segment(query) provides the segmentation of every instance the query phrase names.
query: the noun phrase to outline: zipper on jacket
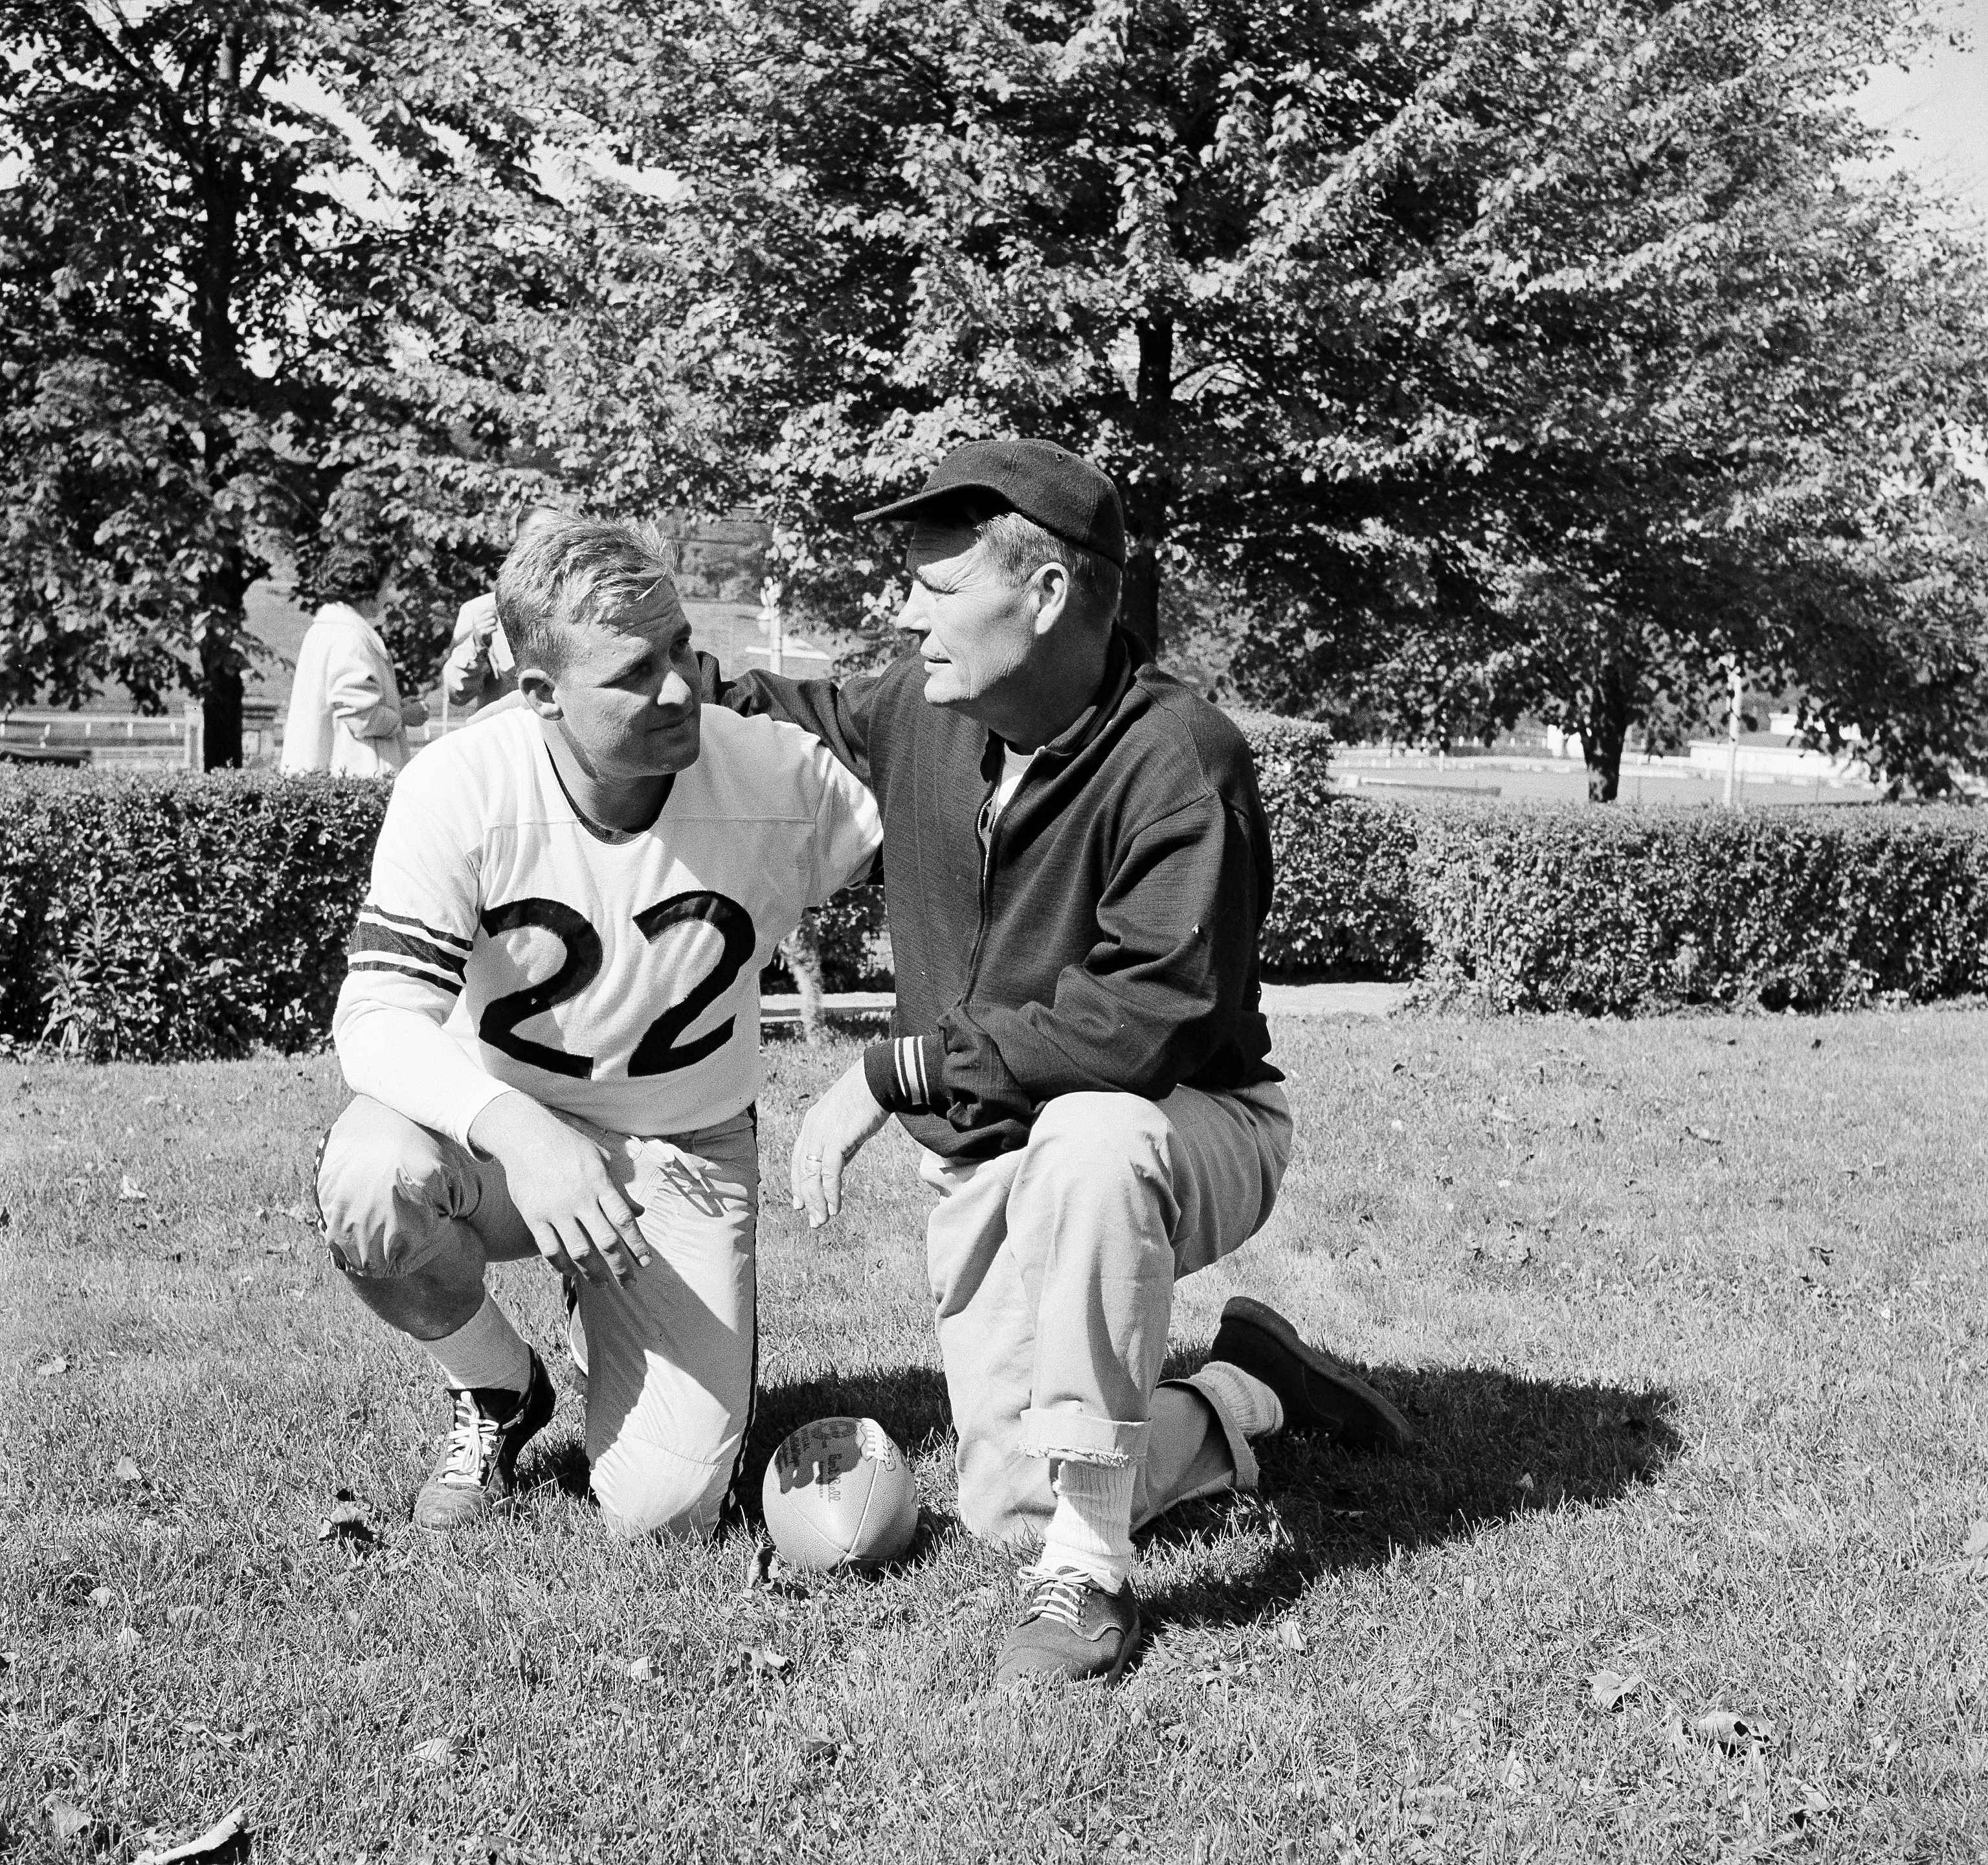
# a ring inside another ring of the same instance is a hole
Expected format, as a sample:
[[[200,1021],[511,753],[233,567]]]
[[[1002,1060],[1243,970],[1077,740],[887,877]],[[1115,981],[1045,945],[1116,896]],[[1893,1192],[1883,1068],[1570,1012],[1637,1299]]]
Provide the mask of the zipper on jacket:
[[[967,978],[958,1002],[962,1008],[969,1000],[975,984],[989,925],[992,868],[999,818],[987,820],[1000,781],[999,772],[988,784],[976,826],[977,837],[982,843],[978,894],[979,919]],[[987,823],[984,836],[978,833],[980,822]]]

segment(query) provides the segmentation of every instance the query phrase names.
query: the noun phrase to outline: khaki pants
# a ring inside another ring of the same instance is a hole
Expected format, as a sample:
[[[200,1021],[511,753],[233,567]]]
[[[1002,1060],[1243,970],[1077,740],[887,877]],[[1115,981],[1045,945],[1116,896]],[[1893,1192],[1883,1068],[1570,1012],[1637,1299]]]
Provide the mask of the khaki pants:
[[[1077,1093],[1045,1104],[1023,1148],[982,1161],[950,1161],[927,1152],[921,1174],[942,1196],[928,1223],[928,1267],[956,1434],[961,1518],[972,1532],[1009,1544],[1040,1536],[1054,1507],[1050,1459],[1138,1465],[1134,1525],[1192,1496],[1227,1486],[1253,1488],[1256,1467],[1246,1445],[1222,1419],[1229,1454],[1214,1473],[1149,1441],[1153,1397],[1167,1347],[1174,1282],[1233,1252],[1268,1219],[1290,1154],[1293,1125],[1282,1088],[1270,1083],[1229,1094],[1181,1088],[1158,1103],[1123,1093]]]
[[[652,1532],[702,1537],[714,1531],[742,1447],[756,1379],[755,1244],[759,1178],[755,1123],[749,1112],[714,1127],[667,1139],[622,1137],[568,1119],[598,1145],[614,1181],[634,1208],[652,1259],[627,1286],[579,1280],[580,1313],[587,1340],[586,1445],[593,1492],[610,1526],[628,1536]],[[537,1258],[537,1249],[509,1194],[502,1167],[361,1096],[347,1107],[329,1134],[320,1161],[318,1192],[332,1251],[343,1268],[360,1259],[341,1240],[382,1242],[389,1276],[407,1274],[453,1252],[477,1262]]]

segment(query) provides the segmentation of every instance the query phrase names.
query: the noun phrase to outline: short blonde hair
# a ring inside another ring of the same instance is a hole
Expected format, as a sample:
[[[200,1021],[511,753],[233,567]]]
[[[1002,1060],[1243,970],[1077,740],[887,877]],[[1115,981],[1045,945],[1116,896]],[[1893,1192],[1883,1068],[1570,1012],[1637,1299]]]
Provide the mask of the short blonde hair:
[[[647,521],[633,522],[539,512],[525,525],[499,573],[495,593],[499,616],[517,664],[556,671],[563,664],[573,631],[592,623],[611,624],[615,616],[648,596],[661,582],[672,579],[676,566],[675,549],[658,527]]]

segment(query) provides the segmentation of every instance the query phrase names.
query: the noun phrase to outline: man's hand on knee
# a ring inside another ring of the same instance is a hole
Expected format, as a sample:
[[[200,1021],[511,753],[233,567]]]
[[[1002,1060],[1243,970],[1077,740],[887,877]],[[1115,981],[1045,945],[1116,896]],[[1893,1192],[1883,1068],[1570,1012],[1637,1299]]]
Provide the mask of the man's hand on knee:
[[[542,1255],[559,1268],[600,1282],[631,1278],[637,1265],[647,1266],[650,1255],[641,1237],[635,1212],[610,1178],[598,1147],[522,1093],[512,1091],[496,1096],[478,1114],[468,1132],[472,1144],[503,1164],[512,1200]]]
[[[847,1163],[881,1128],[889,1117],[871,1092],[860,1060],[810,1108],[802,1123],[789,1165],[793,1209],[806,1209],[810,1228],[820,1226],[839,1212],[842,1174]]]

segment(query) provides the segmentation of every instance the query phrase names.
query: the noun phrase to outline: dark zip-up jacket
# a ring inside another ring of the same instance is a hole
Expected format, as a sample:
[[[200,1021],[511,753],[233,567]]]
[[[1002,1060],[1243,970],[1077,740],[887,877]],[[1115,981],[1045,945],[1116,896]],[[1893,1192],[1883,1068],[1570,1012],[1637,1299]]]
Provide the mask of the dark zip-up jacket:
[[[1022,1146],[1042,1104],[1072,1091],[1118,1090],[1158,1100],[1181,1085],[1222,1091],[1278,1079],[1259,1002],[1256,948],[1273,880],[1268,835],[1247,744],[1222,713],[1148,661],[1132,637],[1117,630],[1093,708],[1036,755],[982,845],[979,824],[1002,772],[1006,746],[982,725],[923,700],[925,669],[917,652],[848,682],[797,681],[756,671],[722,691],[721,701],[742,712],[769,712],[811,730],[877,794],[884,822],[883,874],[897,987],[893,1041],[874,1046],[864,1059],[871,1090],[923,1146],[949,1157],[984,1157]]]

